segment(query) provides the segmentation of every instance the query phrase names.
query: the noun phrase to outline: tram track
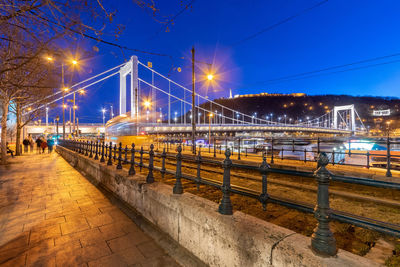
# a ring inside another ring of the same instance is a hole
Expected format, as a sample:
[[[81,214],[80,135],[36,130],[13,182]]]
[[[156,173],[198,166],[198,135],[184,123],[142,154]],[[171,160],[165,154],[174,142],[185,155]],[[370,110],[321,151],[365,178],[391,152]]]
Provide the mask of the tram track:
[[[354,193],[332,189],[329,190],[330,194],[341,197],[355,200],[360,201],[368,201],[370,202],[393,207],[400,208],[400,201],[385,199]],[[317,192],[317,185],[309,185],[291,180],[290,182],[274,178],[268,177],[268,184],[275,184],[281,186],[288,187],[300,190],[305,190],[313,192]],[[252,181],[258,184],[261,189],[261,175],[257,176],[241,173],[234,170],[239,168],[234,168],[231,171],[231,177],[248,181]],[[218,164],[206,162],[202,162],[200,169],[201,172],[211,173],[220,175],[222,180],[223,171],[220,166],[216,166]],[[184,163],[182,167],[184,170],[188,170],[191,174],[196,174],[197,169],[197,165],[194,160],[183,157],[182,161]],[[169,155],[166,159],[166,166],[177,167],[173,160],[173,156]],[[161,159],[155,157],[153,162],[157,162],[161,164]],[[146,162],[148,159],[147,155],[143,158]],[[141,158],[137,158],[138,161]]]

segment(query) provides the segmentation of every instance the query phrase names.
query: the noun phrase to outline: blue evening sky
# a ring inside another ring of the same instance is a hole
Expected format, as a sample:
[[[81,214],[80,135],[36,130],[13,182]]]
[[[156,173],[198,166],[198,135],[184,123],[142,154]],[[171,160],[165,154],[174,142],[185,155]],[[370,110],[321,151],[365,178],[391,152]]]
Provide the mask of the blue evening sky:
[[[151,15],[135,5],[130,1],[115,1],[109,7],[117,10],[116,22],[127,26],[120,38],[104,37],[106,39],[128,47],[170,55],[170,57],[155,56],[129,51],[125,51],[103,44],[97,44],[91,41],[82,41],[75,47],[89,49],[94,45],[100,49],[94,58],[88,59],[79,74],[74,77],[75,82],[121,63],[135,53],[144,64],[151,60],[154,69],[189,87],[191,81],[190,50],[193,44],[196,49],[196,59],[203,61],[213,63],[216,73],[217,84],[207,89],[198,83],[199,92],[212,98],[229,96],[229,88],[236,94],[257,93],[261,92],[282,93],[303,92],[309,94],[340,94],[390,96],[400,97],[400,62],[326,75],[319,73],[315,77],[271,82],[273,79],[400,52],[399,18],[400,10],[400,2],[393,0],[374,1],[370,0],[331,0],[287,22],[244,42],[239,41],[322,1],[314,0],[307,1],[293,0],[274,1],[270,0],[228,0],[224,1],[202,0],[194,1],[192,8],[179,15],[173,25],[169,25],[170,32],[165,32],[165,27],[153,19]],[[86,96],[78,98],[80,121],[101,121],[99,109],[112,102],[117,109],[118,97],[118,76],[89,89]],[[180,1],[165,1],[155,1],[162,15],[172,15],[178,13],[182,6]],[[400,60],[400,56],[352,66],[350,68]],[[200,75],[205,66],[199,64],[195,71]],[[174,67],[182,67],[182,72],[170,69]]]

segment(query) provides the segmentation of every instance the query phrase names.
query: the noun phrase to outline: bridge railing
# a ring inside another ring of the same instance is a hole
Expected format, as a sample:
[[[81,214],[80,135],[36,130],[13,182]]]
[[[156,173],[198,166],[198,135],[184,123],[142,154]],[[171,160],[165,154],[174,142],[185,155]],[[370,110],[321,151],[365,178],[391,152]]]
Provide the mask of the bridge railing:
[[[222,162],[222,172],[218,170],[221,166],[221,162],[216,160],[204,159],[199,150],[197,156],[184,155],[182,146],[178,145],[174,154],[168,153],[165,147],[161,153],[154,151],[155,146],[151,144],[148,150],[144,150],[143,146],[138,150],[135,145],[122,147],[121,142],[118,146],[112,142],[108,144],[90,141],[66,140],[60,140],[59,145],[87,157],[92,158],[120,170],[125,164],[129,169],[129,176],[137,173],[136,168],[139,168],[139,172],[143,172],[144,167],[148,170],[146,178],[147,183],[155,182],[154,171],[160,172],[161,180],[165,179],[165,173],[174,176],[175,182],[173,189],[173,194],[181,194],[185,191],[181,179],[186,179],[196,184],[198,190],[200,185],[210,186],[221,190],[222,196],[218,211],[224,215],[233,215],[233,209],[231,201],[231,194],[236,194],[256,199],[261,203],[265,212],[268,203],[273,203],[308,213],[313,213],[317,221],[317,225],[312,236],[311,243],[312,250],[324,255],[335,255],[337,251],[335,239],[328,224],[332,219],[357,226],[370,229],[393,236],[400,237],[400,225],[380,221],[365,217],[330,209],[329,186],[330,181],[333,177],[326,167],[330,160],[325,152],[320,152],[318,158],[318,169],[313,173],[296,172],[297,176],[314,177],[318,185],[316,205],[275,196],[268,195],[268,174],[274,171],[267,162],[266,153],[263,153],[261,165],[257,166],[250,166],[233,163],[231,159],[231,151],[228,147],[224,153],[225,158]],[[259,172],[261,176],[261,190],[257,191],[244,187],[231,184],[231,168],[244,168]],[[213,172],[217,175],[222,175],[222,181],[214,179],[203,177],[204,165],[211,165],[215,167]],[[400,184],[379,181],[375,181],[376,184],[372,183],[367,185],[400,190]],[[182,165],[183,161],[195,163],[190,168],[186,162],[185,169],[191,168],[196,174],[185,172]],[[341,182],[355,183],[348,178]],[[166,164],[176,167],[173,169],[167,168]],[[154,165],[155,161],[160,162],[159,166]]]

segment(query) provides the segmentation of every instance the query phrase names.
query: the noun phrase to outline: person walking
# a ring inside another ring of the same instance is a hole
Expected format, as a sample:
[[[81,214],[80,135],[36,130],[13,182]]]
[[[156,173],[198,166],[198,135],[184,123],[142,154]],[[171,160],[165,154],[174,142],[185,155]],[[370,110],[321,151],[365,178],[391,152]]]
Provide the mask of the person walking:
[[[46,140],[43,138],[41,141],[41,145],[40,146],[42,149],[42,153],[45,153],[45,150],[48,146]]]
[[[31,135],[32,134],[28,134],[28,139],[30,147],[30,152],[33,153],[34,147],[34,143],[35,143]]]
[[[48,152],[48,153],[52,153],[54,144],[54,141],[52,137],[50,135],[47,140]]]
[[[28,147],[30,144],[28,138],[26,137],[23,141],[24,149],[24,153],[28,153]]]
[[[41,137],[38,137],[35,142],[36,142],[37,148],[37,153],[39,153],[40,155],[41,149],[41,145],[42,141]]]

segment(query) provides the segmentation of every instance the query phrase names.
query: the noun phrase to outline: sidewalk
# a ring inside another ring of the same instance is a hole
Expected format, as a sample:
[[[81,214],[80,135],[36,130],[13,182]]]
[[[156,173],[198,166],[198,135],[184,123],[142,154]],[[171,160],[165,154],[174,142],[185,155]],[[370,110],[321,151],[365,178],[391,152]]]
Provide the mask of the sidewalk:
[[[0,266],[133,266],[180,266],[173,260],[147,235],[140,230],[126,215],[115,206],[92,184],[57,154],[30,154],[10,160],[10,164],[6,166],[0,166]]]

